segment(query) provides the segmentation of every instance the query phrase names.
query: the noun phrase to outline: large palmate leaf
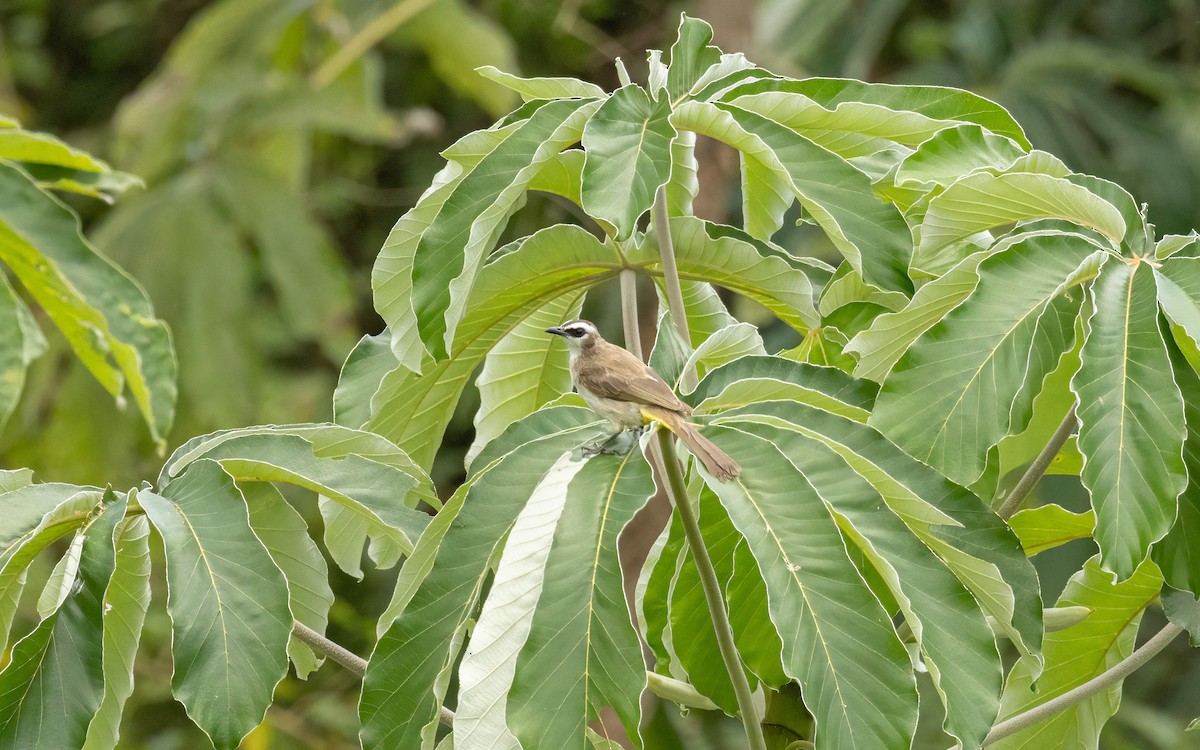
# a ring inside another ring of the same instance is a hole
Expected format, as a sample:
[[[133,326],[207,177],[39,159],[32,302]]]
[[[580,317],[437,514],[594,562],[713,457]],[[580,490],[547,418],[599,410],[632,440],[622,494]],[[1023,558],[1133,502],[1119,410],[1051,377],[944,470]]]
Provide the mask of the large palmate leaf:
[[[1075,319],[1083,299],[1082,291],[1066,289],[1076,270],[1098,249],[1081,236],[1055,233],[1031,236],[979,262],[977,286],[968,298],[920,336],[894,366],[884,383],[870,423],[907,451],[961,484],[971,484],[983,473],[987,452],[1008,434],[1022,431],[1044,378],[1055,369],[1061,355],[1072,348]]]
[[[287,646],[292,625],[286,580],[249,526],[246,504],[232,477],[215,462],[201,458],[163,488],[162,495],[141,491],[139,502],[164,541],[168,590],[168,608],[172,623],[172,649],[175,667],[172,683],[174,695],[217,748],[235,748],[249,731],[260,723],[287,668]]]
[[[124,705],[134,688],[134,662],[151,593],[150,584],[149,524],[143,515],[124,519],[114,530],[115,562],[113,573],[105,590],[102,604],[104,689],[102,700],[88,727],[83,750],[111,750],[119,738],[120,721]]]
[[[195,438],[179,448],[165,464],[159,482],[164,482],[186,470],[191,463],[202,458],[218,461],[236,480],[285,482],[318,492],[322,497],[322,512],[326,519],[325,540],[332,557],[347,573],[362,578],[360,563],[364,544],[370,539],[373,560],[382,567],[389,567],[411,547],[427,523],[429,516],[413,507],[421,500],[436,503],[427,475],[409,457],[384,438],[371,433],[330,424],[255,427],[223,431]]]
[[[95,251],[80,233],[78,219],[69,209],[40,188],[19,168],[0,162],[0,258],[61,331],[80,360],[112,396],[119,397],[127,385],[142,412],[154,439],[162,444],[174,418],[177,366],[167,326],[155,317],[147,295],[133,279]]]
[[[849,561],[837,525],[810,484],[771,442],[733,429],[709,430],[722,449],[741,464],[743,471],[736,482],[711,484],[758,563],[766,585],[770,613],[783,640],[783,670],[801,684],[807,704],[816,722],[816,739],[829,748],[889,747],[909,744],[916,724],[916,691],[906,651],[891,626],[888,615]]]
[[[764,164],[779,178],[785,178],[798,199],[865,280],[884,289],[911,292],[912,285],[906,274],[912,245],[910,233],[897,209],[875,198],[868,177],[840,157],[801,135],[759,114],[728,104],[691,101],[681,105],[670,115],[675,128],[693,131],[722,141]]]
[[[1102,569],[1097,558],[1092,558],[1070,580],[1056,606],[1084,606],[1092,611],[1083,621],[1069,628],[1048,634],[1044,646],[1045,668],[1041,669],[1022,658],[1011,670],[1003,697],[1001,718],[1006,718],[1037,706],[1082,684],[1109,669],[1132,652],[1142,612],[1157,596],[1163,579],[1152,562],[1144,562],[1125,582],[1113,583],[1111,575]],[[1101,729],[1120,704],[1121,684],[1117,683],[1059,713],[990,746],[1002,750],[1037,750],[1054,747],[1096,747]]]
[[[733,97],[767,91],[784,91],[805,96],[828,110],[837,111],[844,103],[865,104],[900,112],[914,112],[931,119],[975,123],[998,135],[1010,137],[1024,150],[1030,146],[1021,127],[1002,106],[976,94],[959,89],[936,86],[897,85],[873,83],[841,78],[810,78],[798,81],[783,78],[771,77],[759,80],[751,80],[725,92],[724,97]]]
[[[582,205],[589,214],[607,221],[616,228],[618,241],[627,239],[636,228],[637,219],[652,205],[656,189],[667,182],[671,169],[671,144],[677,133],[669,121],[670,103],[664,98],[656,103],[642,87],[632,85],[623,87],[612,93],[595,112],[583,130],[582,143],[587,155],[582,174]]]
[[[109,494],[107,504],[85,528],[78,570],[78,581],[71,596],[43,619],[32,632],[14,645],[9,663],[0,674],[0,742],[6,747],[82,747],[93,713],[100,708],[104,692],[105,672],[102,664],[104,640],[101,624],[104,610],[104,595],[114,571],[114,529],[126,510],[126,500]]]
[[[979,232],[1027,219],[1052,218],[1065,219],[1099,232],[1116,246],[1125,234],[1127,225],[1118,208],[1100,196],[1068,179],[1039,174],[1024,173],[994,174],[983,172],[959,179],[932,199],[920,227],[920,241],[913,257],[913,266],[933,276],[941,275],[962,257],[956,242]]]
[[[405,365],[414,364],[411,347],[422,347],[440,359],[446,356],[480,266],[542,163],[579,140],[586,122],[599,104],[571,99],[549,102],[535,109],[528,117],[497,130],[468,135],[446,154],[460,173],[431,190],[413,210],[399,221],[376,261],[373,282],[377,307],[392,331],[392,349]]]
[[[395,598],[380,622],[385,629],[370,659],[359,708],[365,748],[417,747],[422,736],[432,732],[445,689],[447,675],[455,662],[467,622],[472,615],[489,572],[489,561],[533,491],[560,455],[605,435],[607,429],[590,410],[573,407],[547,407],[513,424],[476,458],[477,471],[454,495],[423,534],[399,577]]]
[[[1081,367],[1072,380],[1072,389],[1079,395],[1079,449],[1085,458],[1080,478],[1089,491],[1096,514],[1096,540],[1100,548],[1102,567],[1123,579],[1133,574],[1152,543],[1165,536],[1176,515],[1177,499],[1188,480],[1182,456],[1185,437],[1184,407],[1159,326],[1156,299],[1156,279],[1150,264],[1136,259],[1129,261],[1110,259],[1094,285],[1090,332],[1081,349]]]
[[[460,704],[455,726],[458,747],[490,747],[510,732],[526,747],[587,748],[586,725],[604,707],[613,707],[633,738],[640,718],[639,697],[647,681],[638,642],[625,605],[616,550],[617,534],[654,491],[648,465],[637,452],[623,456],[581,461],[577,453],[563,454],[533,491],[506,541],[495,579],[473,633],[460,672]],[[460,734],[458,716],[465,720]]]
[[[616,276],[627,265],[654,276],[661,274],[659,251],[650,241],[630,250],[625,257],[578,227],[561,225],[541,230],[485,265],[477,280],[448,358],[427,367],[420,376],[399,367],[384,375],[372,398],[372,417],[363,427],[391,439],[423,466],[429,466],[467,379],[497,342],[529,315],[553,299],[593,287]],[[710,281],[755,300],[801,331],[815,321],[808,272],[819,267],[792,258],[775,246],[755,240],[733,228],[684,217],[671,220],[680,276],[689,281]]]

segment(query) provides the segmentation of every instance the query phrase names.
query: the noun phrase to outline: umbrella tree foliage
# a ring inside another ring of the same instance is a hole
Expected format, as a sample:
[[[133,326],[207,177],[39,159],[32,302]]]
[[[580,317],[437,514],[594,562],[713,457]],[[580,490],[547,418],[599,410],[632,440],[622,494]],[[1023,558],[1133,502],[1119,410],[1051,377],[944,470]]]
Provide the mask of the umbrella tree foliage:
[[[445,150],[446,165],[381,248],[372,281],[386,331],[363,338],[348,356],[334,398],[336,423],[252,427],[199,436],[175,450],[155,483],[126,491],[37,482],[24,470],[3,475],[0,601],[6,639],[32,560],[58,540],[64,552],[38,596],[39,624],[15,638],[0,680],[0,737],[7,746],[114,747],[150,590],[150,529],[163,541],[177,698],[218,748],[234,748],[261,720],[289,666],[302,678],[334,650],[322,637],[332,599],[324,556],[276,484],[293,484],[319,494],[326,552],[340,568],[359,577],[364,551],[379,568],[402,564],[363,679],[359,710],[364,748],[426,748],[452,734],[454,747],[609,747],[595,722],[607,708],[638,745],[643,691],[742,717],[752,747],[766,747],[749,689],[761,690],[769,713],[787,705],[813,720],[771,743],[811,740],[823,748],[909,747],[917,724],[918,674],[925,671],[944,710],[943,732],[964,747],[1092,743],[1119,700],[1119,684],[1075,690],[1129,657],[1141,614],[1169,584],[1167,639],[1196,620],[1200,377],[1200,242],[1195,235],[1156,238],[1137,203],[1117,185],[1077,173],[1032,146],[1004,108],[964,90],[780,77],[711,46],[711,28],[685,16],[669,53],[649,52],[649,79],[607,92],[585,81],[480,72],[521,95],[524,106]],[[96,376],[117,393],[123,376],[157,437],[169,422],[174,374],[168,339],[134,284],[95,254],[46,188],[103,191],[120,177],[44,135],[7,152],[0,132],[0,187],[26,198],[5,202],[3,260]],[[650,278],[666,301],[650,360],[693,408],[707,435],[744,467],[738,480],[720,483],[652,438],[624,456],[581,454],[610,429],[567,390],[566,350],[542,328],[578,314],[587,293],[620,276],[631,313],[633,280]],[[742,164],[742,224],[728,227],[695,218],[697,134],[736,149]],[[466,482],[443,503],[428,477],[449,420],[474,373],[481,398]],[[678,506],[625,601],[617,540],[659,483]],[[1051,504],[1008,515],[1057,451],[1077,452],[1094,510],[1081,516]],[[1046,609],[1029,555],[1091,535],[1101,552],[1073,577],[1057,606]],[[548,227],[499,247],[500,236],[531,190],[573,200],[593,222]],[[768,355],[756,329],[731,317],[717,288],[755,300],[805,339],[799,347]],[[795,207],[843,256],[836,266],[796,255],[771,241]],[[28,308],[10,292],[9,372],[19,375],[40,347]],[[1020,656],[1006,678],[997,639],[1011,642]],[[1011,491],[1000,478],[1034,460],[1034,470]]]

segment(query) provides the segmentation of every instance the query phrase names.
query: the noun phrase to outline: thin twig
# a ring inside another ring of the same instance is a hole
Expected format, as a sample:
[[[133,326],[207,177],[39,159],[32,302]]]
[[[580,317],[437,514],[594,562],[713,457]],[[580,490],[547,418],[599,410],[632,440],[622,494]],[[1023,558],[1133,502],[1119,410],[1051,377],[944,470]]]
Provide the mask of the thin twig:
[[[757,709],[734,640],[732,629],[723,603],[721,586],[703,540],[697,519],[689,502],[682,470],[674,447],[672,435],[660,426],[657,435],[669,497],[678,511],[692,556],[697,568],[721,655],[734,690],[749,747],[753,750],[767,750]]]
[[[660,186],[656,192],[652,213],[652,223],[658,242],[668,306],[675,328],[687,352],[692,352],[691,339],[669,223],[667,211],[665,186]],[[687,391],[694,390],[697,384],[697,377],[694,367],[688,366],[682,376],[682,383]]]
[[[364,676],[369,663],[364,659],[312,629],[295,620],[293,624],[293,633],[303,642],[315,651],[325,656],[354,674],[360,678]],[[443,705],[440,709],[439,720],[444,726],[453,727],[454,713]]]
[[[435,0],[407,0],[398,3],[368,23],[313,72],[309,80],[311,88],[318,90],[323,89],[334,81],[349,67],[402,24],[433,4]]]
[[[1007,520],[1019,509],[1021,504],[1048,469],[1053,460],[1065,444],[1077,426],[1076,407],[1072,405],[1059,427],[1039,454],[1031,464],[998,509],[997,514],[1002,518]]]
[[[1184,631],[1182,627],[1169,622],[1165,627],[1128,657],[1096,677],[1071,690],[1029,710],[1011,717],[995,725],[984,740],[985,745],[1001,740],[1075,705],[1118,683],[1159,653],[1179,635]]]

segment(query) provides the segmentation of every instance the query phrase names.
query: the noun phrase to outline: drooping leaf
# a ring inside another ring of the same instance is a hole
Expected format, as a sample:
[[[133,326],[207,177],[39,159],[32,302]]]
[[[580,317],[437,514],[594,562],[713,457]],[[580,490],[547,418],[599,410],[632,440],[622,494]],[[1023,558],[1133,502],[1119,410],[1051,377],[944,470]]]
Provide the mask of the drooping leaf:
[[[386,330],[377,335],[364,335],[350,352],[342,367],[333,397],[334,420],[337,424],[356,429],[363,427],[371,415],[371,400],[385,375],[398,367],[400,363],[390,348],[390,334]]]
[[[871,104],[900,112],[915,112],[933,119],[975,123],[998,135],[1012,138],[1021,148],[1030,148],[1022,129],[1008,112],[998,104],[971,92],[947,87],[882,84],[839,78],[809,78],[798,81],[789,79],[764,77],[752,80],[726,92],[724,97],[728,98],[766,91],[786,91],[806,96],[827,109],[834,110],[844,102]]]
[[[490,440],[501,433],[509,424],[531,413],[571,389],[567,350],[561,338],[547,334],[544,329],[578,317],[582,307],[584,294],[579,292],[558,297],[523,320],[499,341],[488,354],[476,382],[480,395],[480,406],[474,418],[475,437],[467,456],[468,464]]]
[[[1096,515],[1096,540],[1100,548],[1102,567],[1123,579],[1133,574],[1153,543],[1166,535],[1176,514],[1177,499],[1188,481],[1182,456],[1185,437],[1184,404],[1171,373],[1171,363],[1158,324],[1155,275],[1147,262],[1113,260],[1107,263],[1094,285],[1090,332],[1081,349],[1081,367],[1072,380],[1072,388],[1079,396],[1078,416],[1080,423],[1078,446],[1085,459],[1080,479],[1089,490]]]
[[[362,741],[366,748],[415,747],[435,719],[444,694],[446,676],[456,660],[466,624],[473,613],[489,570],[487,563],[530,496],[532,490],[562,453],[603,436],[607,430],[590,410],[576,407],[549,407],[513,424],[477,457],[475,472],[447,503],[415,547],[411,558],[424,564],[403,567],[395,596],[383,619],[393,618],[371,657],[359,707]]]
[[[671,166],[671,144],[677,133],[669,121],[670,105],[665,99],[656,102],[639,86],[626,86],[617,90],[600,105],[583,129],[582,142],[587,155],[582,174],[582,205],[589,214],[605,220],[617,228],[617,240],[626,240],[635,229],[638,218],[650,208],[657,188],[669,181]]]
[[[1081,571],[1072,576],[1056,606],[1082,606],[1091,609],[1091,614],[1079,624],[1047,635],[1044,646],[1045,670],[1037,670],[1024,656],[1011,670],[1003,696],[1000,718],[1004,719],[1039,705],[1080,685],[1107,670],[1132,652],[1142,611],[1156,598],[1162,579],[1153,563],[1146,561],[1126,581],[1114,584],[1110,574],[1102,569],[1097,558],[1091,558]],[[1101,729],[1120,703],[1121,687],[1118,683],[1058,713],[990,746],[999,750],[1030,750],[1053,747],[1096,747]]]
[[[1167,584],[1173,588],[1193,592],[1200,591],[1200,376],[1188,363],[1174,337],[1163,335],[1171,358],[1172,374],[1182,396],[1185,413],[1186,433],[1183,449],[1183,457],[1188,476],[1187,484],[1179,499],[1178,513],[1168,534],[1154,547],[1153,559],[1160,568]],[[1183,331],[1176,329],[1176,336],[1187,336]]]
[[[885,313],[876,318],[868,329],[856,335],[843,350],[859,357],[854,372],[856,376],[882,383],[911,344],[942,319],[974,291],[978,283],[978,266],[989,253],[982,252],[969,255],[940,277],[925,284],[918,290],[903,310],[893,313]]]
[[[1127,224],[1117,208],[1099,196],[1067,179],[1038,174],[1016,173],[995,175],[983,171],[958,180],[932,199],[920,227],[920,241],[913,257],[913,267],[935,276],[941,275],[961,259],[956,242],[979,232],[1023,220],[1042,218],[1061,218],[1098,231],[1116,246],[1125,234]]]
[[[815,740],[830,748],[887,747],[909,744],[916,724],[916,693],[907,655],[889,622],[887,613],[863,582],[848,557],[834,520],[803,475],[769,442],[737,430],[709,428],[709,433],[744,469],[736,482],[710,482],[758,563],[766,584],[769,609],[783,642],[783,666],[789,676],[799,681],[816,723]]]
[[[458,146],[460,151],[468,144],[484,145],[486,152],[459,165],[459,174],[435,186],[410,213],[400,219],[378,257],[373,277],[376,306],[392,331],[392,349],[405,365],[415,362],[410,347],[420,345],[440,360],[445,357],[481,266],[527,186],[543,162],[579,140],[586,122],[600,104],[581,100],[558,100],[538,107],[528,118],[496,130],[469,135]],[[447,158],[458,158],[451,148]]]
[[[1095,512],[1075,513],[1067,510],[1061,506],[1051,503],[1039,507],[1021,510],[1012,516],[1008,523],[1020,540],[1026,554],[1032,556],[1074,540],[1090,538],[1095,526]]]
[[[17,128],[0,128],[0,160],[49,165],[53,165],[90,172],[109,172],[110,168],[107,164],[85,152],[77,149],[49,134],[24,130]]]
[[[104,690],[102,700],[89,724],[83,750],[111,750],[119,738],[120,721],[124,706],[134,687],[134,662],[140,639],[146,611],[150,601],[150,582],[149,525],[144,515],[126,518],[114,529],[115,553],[115,566],[102,600]]]
[[[412,507],[421,501],[436,503],[428,477],[407,455],[379,435],[329,424],[258,427],[224,431],[195,438],[179,448],[164,466],[160,482],[181,474],[191,463],[203,458],[217,461],[237,480],[287,482],[322,494],[326,544],[336,562],[349,574],[362,578],[360,563],[364,542],[372,540],[372,557],[380,567],[391,567],[401,554],[408,552],[428,521],[428,515]]]
[[[1189,634],[1189,641],[1194,648],[1200,646],[1200,601],[1191,591],[1184,591],[1166,588],[1162,596],[1163,612],[1171,622],[1185,629]]]
[[[1200,258],[1179,257],[1169,259],[1155,270],[1156,289],[1159,303],[1172,322],[1179,326],[1195,341],[1200,341]]]
[[[103,634],[101,626],[104,594],[114,571],[114,528],[125,513],[126,501],[110,494],[107,505],[88,525],[79,566],[79,587],[57,609],[44,618],[32,632],[14,645],[9,663],[0,674],[0,743],[7,747],[54,747],[69,748],[82,746],[93,714],[100,708],[104,693]]]
[[[163,442],[174,418],[177,367],[169,333],[164,323],[156,318],[145,293],[131,277],[96,252],[80,233],[78,220],[69,209],[41,189],[17,167],[0,163],[0,257],[63,333],[78,357],[110,394],[118,398],[127,384],[155,440]]]
[[[808,403],[827,411],[865,422],[873,406],[879,387],[871,381],[856,379],[837,369],[795,362],[781,357],[746,356],[711,371],[700,383],[695,391],[684,396],[684,400],[702,412],[718,411],[770,399],[768,393],[786,393],[788,398]],[[779,386],[792,386],[784,391]]]
[[[293,619],[324,635],[334,597],[328,582],[328,571],[324,558],[309,535],[307,523],[273,485],[260,482],[242,482],[239,488],[247,503],[251,528],[287,581],[290,612]],[[323,657],[316,654],[292,633],[287,649],[297,676],[304,679],[322,663]]]
[[[991,167],[1002,171],[1026,153],[1013,139],[991,133],[980,126],[972,123],[943,129],[918,146],[916,150],[900,163],[895,176],[895,183],[914,182],[948,186],[959,178],[983,167]]]
[[[679,106],[670,116],[675,127],[715,138],[760,161],[779,177],[787,179],[796,197],[866,281],[883,289],[910,292],[912,287],[906,273],[912,246],[911,236],[899,212],[894,206],[880,202],[872,191],[869,178],[840,157],[799,134],[761,115],[728,104],[691,101]]]
[[[31,362],[45,350],[45,341],[24,304],[18,297],[5,276],[0,284],[0,429],[5,424],[15,408],[24,386],[27,368]]]
[[[597,717],[602,707],[613,707],[631,737],[636,736],[640,715],[639,697],[646,679],[639,645],[626,608],[616,550],[617,537],[628,521],[655,491],[647,462],[635,451],[624,456],[587,460],[565,458],[579,468],[555,474],[563,459],[545,477],[518,518],[501,557],[497,577],[471,639],[467,659],[474,652],[494,596],[502,603],[532,585],[537,606],[528,613],[527,637],[516,639],[511,688],[507,692],[508,725],[524,747],[585,747],[587,721]],[[531,576],[514,576],[506,588],[499,585],[507,560],[533,571]],[[508,631],[511,621],[507,613],[490,625]],[[544,556],[542,571],[535,568],[539,549]],[[532,521],[533,530],[522,525],[522,518]],[[460,671],[465,700],[467,681]]]
[[[520,94],[524,101],[543,99],[574,98],[592,98],[601,97],[606,94],[602,88],[590,82],[564,77],[547,77],[525,78],[502,71],[490,64],[475,69],[480,75]]]
[[[287,646],[292,627],[286,580],[250,527],[245,502],[233,480],[217,463],[203,458],[190,464],[187,470],[167,484],[160,494],[139,492],[139,501],[164,543],[174,663],[173,693],[186,709],[190,718],[207,734],[217,748],[235,748],[249,731],[260,723],[287,668]]]
[[[769,441],[785,454],[814,489],[848,537],[860,549],[895,598],[916,635],[937,688],[947,706],[946,730],[969,746],[978,744],[989,730],[997,708],[1001,684],[999,656],[984,615],[968,590],[929,548],[906,527],[897,507],[881,514],[878,500],[888,500],[832,449],[798,423],[781,429],[760,424],[734,423],[738,429]]]
[[[973,483],[983,471],[987,452],[1006,435],[1024,430],[1033,401],[1047,375],[1054,370],[1062,354],[1072,348],[1075,317],[1083,300],[1081,290],[1066,289],[1071,276],[1098,248],[1080,237],[1060,234],[1034,235],[981,261],[978,267],[979,280],[973,293],[915,341],[887,375],[870,422],[894,442],[962,485]]]

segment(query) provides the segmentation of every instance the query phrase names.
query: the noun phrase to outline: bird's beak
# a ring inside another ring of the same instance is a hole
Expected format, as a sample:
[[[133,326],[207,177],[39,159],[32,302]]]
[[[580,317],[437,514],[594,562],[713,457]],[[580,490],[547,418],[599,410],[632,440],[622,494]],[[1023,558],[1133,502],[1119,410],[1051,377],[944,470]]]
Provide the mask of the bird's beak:
[[[563,336],[565,332],[561,327],[556,326],[551,328],[545,329],[545,332],[554,335]]]

